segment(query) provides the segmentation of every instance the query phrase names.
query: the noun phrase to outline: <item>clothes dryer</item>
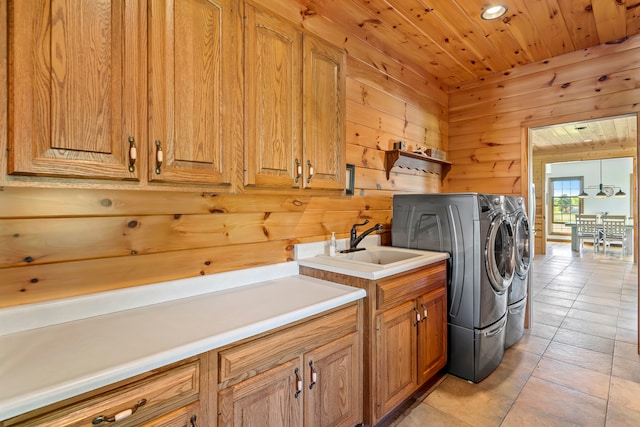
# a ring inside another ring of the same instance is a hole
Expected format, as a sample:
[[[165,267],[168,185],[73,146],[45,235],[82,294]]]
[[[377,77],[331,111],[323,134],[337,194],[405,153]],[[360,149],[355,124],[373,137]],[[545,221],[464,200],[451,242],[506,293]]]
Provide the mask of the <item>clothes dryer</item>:
[[[507,214],[507,204],[504,196],[473,193],[395,195],[393,203],[392,246],[446,252],[450,254],[448,269],[448,370],[452,374],[474,382],[480,382],[499,365],[504,353],[505,328],[507,319],[507,290],[513,279],[515,266],[514,240],[512,223]]]
[[[513,280],[507,292],[507,326],[505,340],[505,348],[512,346],[520,340],[524,333],[524,328],[526,309],[528,282],[528,274],[531,259],[530,254],[530,229],[525,207],[524,198],[517,196],[507,196],[507,212],[512,221],[514,233],[515,261],[515,271]]]

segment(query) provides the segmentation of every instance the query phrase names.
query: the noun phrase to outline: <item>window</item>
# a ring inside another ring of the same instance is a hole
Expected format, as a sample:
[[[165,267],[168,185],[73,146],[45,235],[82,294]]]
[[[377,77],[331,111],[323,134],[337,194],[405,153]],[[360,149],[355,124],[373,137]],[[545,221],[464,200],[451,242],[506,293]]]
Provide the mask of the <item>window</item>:
[[[581,210],[581,201],[578,196],[582,189],[583,183],[582,177],[566,177],[562,178],[550,178],[551,198],[551,207],[552,211],[550,229],[551,234],[570,234],[571,228],[564,225],[576,221],[576,214],[579,214]]]

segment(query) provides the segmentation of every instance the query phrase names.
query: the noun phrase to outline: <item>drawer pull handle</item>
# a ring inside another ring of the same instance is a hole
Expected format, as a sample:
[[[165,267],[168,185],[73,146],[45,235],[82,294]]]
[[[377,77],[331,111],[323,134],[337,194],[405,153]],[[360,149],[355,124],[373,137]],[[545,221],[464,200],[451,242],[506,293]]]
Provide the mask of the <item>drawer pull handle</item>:
[[[192,417],[191,415],[190,421],[191,427],[197,427],[197,417],[198,416],[194,415]]]
[[[297,398],[302,391],[303,383],[302,379],[300,375],[299,370],[298,368],[295,368],[294,372],[296,379],[296,384],[294,397]]]
[[[92,422],[93,425],[98,425],[104,422],[113,423],[127,418],[135,413],[139,408],[143,406],[147,403],[147,399],[141,399],[131,408],[119,412],[112,416],[108,416],[102,415],[95,417]]]
[[[426,319],[428,315],[428,311],[426,306],[424,305],[426,304],[421,304],[423,311],[423,317],[422,321],[426,320]]]
[[[155,173],[160,175],[161,171],[161,167],[163,163],[163,150],[162,152],[161,142],[158,140],[155,141],[156,149],[156,164]]]
[[[310,374],[310,380],[309,389],[313,389],[313,388],[317,381],[317,372],[315,368],[313,366],[313,361],[311,361],[309,362]]]

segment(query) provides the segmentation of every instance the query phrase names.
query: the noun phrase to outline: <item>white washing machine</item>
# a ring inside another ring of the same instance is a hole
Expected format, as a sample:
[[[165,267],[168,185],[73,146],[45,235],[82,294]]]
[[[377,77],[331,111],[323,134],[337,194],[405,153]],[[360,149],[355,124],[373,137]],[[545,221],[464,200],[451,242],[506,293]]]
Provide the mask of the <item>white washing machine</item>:
[[[448,369],[449,373],[474,382],[480,382],[499,365],[503,356],[507,317],[507,291],[514,277],[515,263],[515,253],[512,223],[507,213],[507,201],[505,196],[471,193],[395,195],[393,203],[392,246],[446,252],[450,254],[448,269]]]
[[[520,340],[524,333],[524,325],[525,321],[529,270],[531,260],[530,251],[531,247],[530,236],[530,230],[524,198],[519,196],[507,196],[507,212],[512,221],[514,233],[515,261],[515,270],[514,277],[507,293],[507,325],[505,341],[505,348],[512,346]]]

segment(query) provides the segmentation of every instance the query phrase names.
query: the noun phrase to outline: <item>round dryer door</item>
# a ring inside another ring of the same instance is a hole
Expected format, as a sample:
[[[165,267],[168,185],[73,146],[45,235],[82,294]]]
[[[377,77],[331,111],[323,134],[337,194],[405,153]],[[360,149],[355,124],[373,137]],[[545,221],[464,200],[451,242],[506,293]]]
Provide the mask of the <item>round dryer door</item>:
[[[515,268],[515,262],[514,235],[512,226],[507,216],[500,214],[494,218],[488,232],[485,250],[485,254],[486,270],[491,284],[497,293],[501,294],[505,292],[513,280]]]
[[[530,233],[528,220],[525,214],[521,212],[517,216],[514,226],[515,240],[515,272],[521,277],[525,277],[529,269],[530,261]]]

